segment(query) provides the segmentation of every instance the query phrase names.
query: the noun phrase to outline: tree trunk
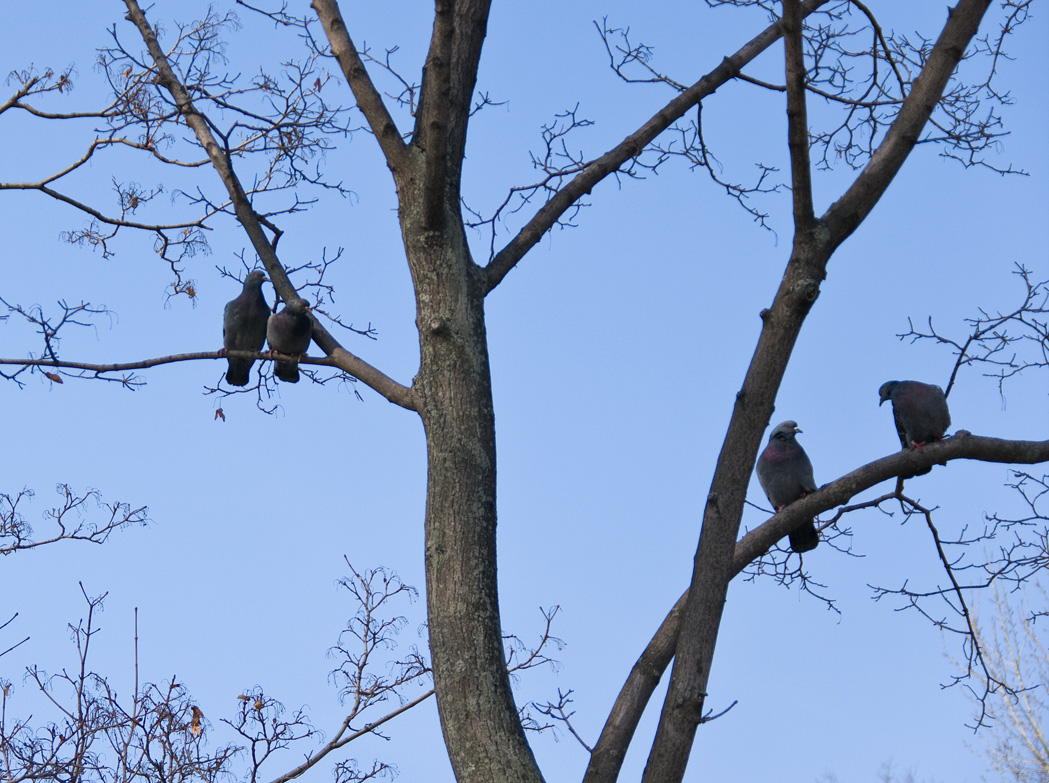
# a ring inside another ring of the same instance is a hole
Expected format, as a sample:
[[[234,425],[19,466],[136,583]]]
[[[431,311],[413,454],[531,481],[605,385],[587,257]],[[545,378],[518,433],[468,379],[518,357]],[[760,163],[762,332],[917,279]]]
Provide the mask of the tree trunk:
[[[536,783],[542,779],[518,718],[505,665],[497,592],[496,555],[496,463],[494,419],[483,307],[485,276],[470,258],[460,220],[449,217],[442,232],[405,229],[405,238],[417,295],[417,319],[421,351],[420,371],[414,383],[427,440],[428,472],[426,511],[426,575],[430,646],[441,726],[456,778],[461,783],[512,781]]]

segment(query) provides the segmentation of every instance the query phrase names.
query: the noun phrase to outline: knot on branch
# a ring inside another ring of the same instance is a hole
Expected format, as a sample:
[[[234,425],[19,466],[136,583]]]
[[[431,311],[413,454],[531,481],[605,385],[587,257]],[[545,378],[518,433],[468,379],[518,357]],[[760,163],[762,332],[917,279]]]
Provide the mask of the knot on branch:
[[[697,725],[703,722],[704,718],[703,713],[703,707],[707,693],[699,693],[685,698],[678,704],[678,708],[691,725]]]
[[[824,248],[830,243],[831,237],[831,233],[826,221],[820,218],[813,223],[809,232],[811,239],[817,247]]]
[[[431,334],[438,335],[444,334],[448,331],[446,322],[443,318],[435,317],[430,320],[428,327]]]
[[[728,72],[731,78],[737,77],[741,72],[741,68],[734,57],[724,56],[721,66]]]
[[[813,278],[802,278],[793,286],[792,291],[798,304],[804,307],[806,310],[811,307],[818,297],[820,292],[820,285],[819,281]]]
[[[429,252],[441,251],[447,246],[447,239],[442,231],[429,228],[425,228],[421,233],[421,244],[424,249]]]

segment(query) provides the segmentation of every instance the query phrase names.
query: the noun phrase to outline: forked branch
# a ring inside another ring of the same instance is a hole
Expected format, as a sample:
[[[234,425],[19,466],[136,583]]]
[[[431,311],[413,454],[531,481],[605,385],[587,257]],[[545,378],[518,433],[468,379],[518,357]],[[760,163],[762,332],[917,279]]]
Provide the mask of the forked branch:
[[[554,194],[503,249],[498,252],[486,268],[488,290],[493,290],[523,257],[567,211],[571,210],[578,199],[587,194],[600,182],[617,171],[628,161],[642,153],[648,144],[707,96],[738,75],[740,70],[780,38],[782,31],[781,22],[775,22],[694,84],[674,98],[614,148],[592,161]],[[801,15],[808,15],[825,4],[828,0],[808,0],[801,5]]]

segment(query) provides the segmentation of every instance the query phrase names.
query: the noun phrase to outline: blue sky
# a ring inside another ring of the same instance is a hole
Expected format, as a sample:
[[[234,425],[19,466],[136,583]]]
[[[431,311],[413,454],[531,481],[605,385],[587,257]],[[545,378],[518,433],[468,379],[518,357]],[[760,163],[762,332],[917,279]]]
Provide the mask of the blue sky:
[[[344,554],[359,568],[385,565],[422,590],[423,436],[416,418],[362,387],[279,386],[278,414],[262,415],[248,394],[220,401],[227,420],[215,421],[216,399],[203,394],[225,365],[201,362],[153,368],[135,393],[101,382],[0,384],[8,424],[0,492],[37,491],[27,519],[41,529],[57,481],[150,508],[151,525],[118,533],[104,546],[63,544],[6,558],[0,576],[3,614],[20,613],[7,638],[32,638],[0,661],[0,675],[16,683],[15,701],[44,718],[20,672],[29,661],[53,671],[74,662],[66,624],[82,616],[81,580],[91,595],[108,591],[94,663],[122,693],[133,688],[133,608],[138,607],[140,677],[157,682],[178,674],[214,725],[237,708],[236,696],[256,683],[291,708],[308,704],[316,727],[331,732],[341,718],[326,657],[351,609],[334,582],[346,573]],[[630,666],[689,579],[703,501],[734,398],[790,249],[789,195],[766,199],[775,234],[761,230],[700,173],[673,164],[657,177],[596,187],[576,227],[546,237],[488,299],[487,310],[498,433],[500,582],[504,629],[528,640],[543,628],[539,607],[562,607],[553,632],[566,642],[557,672],[530,672],[517,681],[519,703],[573,689],[576,728],[592,743]],[[871,513],[849,519],[857,559],[820,547],[805,562],[842,612],[767,581],[731,585],[707,706],[738,705],[725,717],[700,729],[687,779],[873,781],[886,760],[922,780],[975,783],[986,770],[966,745],[971,707],[959,688],[945,690],[955,645],[919,617],[870,600],[869,584],[938,583],[943,579],[927,533],[917,525]],[[964,169],[921,146],[870,218],[836,254],[781,387],[774,421],[796,418],[820,484],[899,448],[889,410],[877,407],[877,389],[885,379],[914,378],[946,385],[954,357],[930,345],[900,342],[909,316],[960,337],[978,308],[1009,310],[1021,294],[1015,262],[1049,279],[1049,178],[1046,19],[1037,15],[1014,37],[1001,77],[1014,96],[999,159],[1031,172],[1023,178]],[[533,181],[528,152],[539,148],[539,126],[576,104],[595,124],[574,136],[574,146],[593,158],[636,127],[671,96],[660,88],[624,85],[612,73],[592,22],[603,17],[657,48],[654,65],[690,83],[765,26],[760,12],[581,1],[573,4],[495,4],[478,87],[506,105],[486,108],[472,123],[465,172],[467,200],[478,209],[497,204],[510,186]],[[217,224],[210,255],[189,263],[199,295],[196,303],[164,296],[170,273],[140,236],[125,235],[112,259],[59,242],[59,231],[82,225],[82,217],[35,194],[4,193],[8,239],[0,297],[52,309],[57,299],[103,303],[115,313],[97,329],[68,335],[61,348],[65,359],[121,361],[220,347],[222,306],[238,291],[214,266],[234,267],[248,242],[233,224]],[[376,326],[378,341],[342,336],[345,345],[402,383],[410,383],[418,358],[413,302],[389,177],[372,137],[358,132],[326,162],[357,194],[347,201],[326,195],[314,210],[281,221],[286,264],[346,249],[332,275],[338,312],[351,322]],[[41,3],[6,10],[2,68],[78,66],[71,106],[90,105],[100,85],[93,54],[112,25],[138,50],[120,4]],[[730,177],[748,178],[756,158],[786,170],[783,98],[733,83],[705,102],[707,137]],[[995,382],[968,369],[950,398],[953,428],[1002,437],[1046,438],[1046,374],[1020,379],[1000,397]],[[956,462],[908,485],[949,531],[976,524],[992,509],[1015,510],[1004,466]],[[403,780],[451,780],[432,701],[390,724],[390,742],[369,738],[351,747],[364,764],[376,756],[396,764]],[[89,131],[3,116],[3,181],[41,177],[83,149]],[[425,54],[431,8],[426,3],[345,10],[353,39],[379,51],[398,44],[398,67],[413,75]],[[248,73],[298,52],[293,39],[245,17],[229,48],[230,70]],[[155,184],[168,174],[108,153],[76,180],[75,190],[112,210],[111,176]],[[587,758],[569,735],[532,741],[548,781],[579,778]],[[660,702],[653,700],[621,779],[638,778]],[[20,356],[37,345],[13,320],[0,325],[0,355]],[[815,179],[817,212],[836,199],[851,173],[838,171]],[[402,608],[408,620],[400,651],[424,641],[422,600]],[[890,4],[884,26],[919,29],[908,4]],[[773,46],[752,72],[776,80],[782,51]],[[187,4],[157,3],[149,15],[168,24]],[[299,758],[294,752],[268,771],[274,777]],[[754,527],[767,517],[750,507],[743,524]],[[483,262],[488,239],[477,236],[474,257]],[[765,502],[755,480],[750,499]]]

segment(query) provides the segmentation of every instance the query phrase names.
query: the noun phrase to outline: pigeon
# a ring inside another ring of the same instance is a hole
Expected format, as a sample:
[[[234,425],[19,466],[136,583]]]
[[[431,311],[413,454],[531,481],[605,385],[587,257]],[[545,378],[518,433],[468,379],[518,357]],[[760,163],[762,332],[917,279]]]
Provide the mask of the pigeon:
[[[261,270],[254,270],[247,275],[240,295],[225,305],[223,324],[223,341],[224,351],[233,350],[260,352],[265,344],[267,323],[270,312],[261,289],[262,283],[268,279]],[[228,357],[227,383],[234,386],[245,386],[249,383],[250,372],[254,359]]]
[[[286,355],[281,358],[275,358],[275,374],[278,379],[290,383],[295,383],[299,381],[298,360],[308,349],[312,336],[313,323],[309,313],[310,308],[305,300],[297,298],[286,305],[283,310],[270,316],[266,329],[266,334],[271,351]]]
[[[911,380],[886,382],[879,389],[880,405],[888,400],[892,401],[895,424],[903,449],[912,448],[920,450],[928,442],[942,440],[951,421],[945,394],[939,386]],[[905,477],[928,474],[931,467]]]
[[[817,489],[810,460],[802,447],[796,440],[796,434],[802,432],[795,421],[788,420],[775,427],[771,434],[768,444],[758,459],[756,469],[759,482],[773,508],[778,511]],[[813,520],[809,520],[789,533],[791,550],[799,553],[812,550],[818,545],[819,537]]]

